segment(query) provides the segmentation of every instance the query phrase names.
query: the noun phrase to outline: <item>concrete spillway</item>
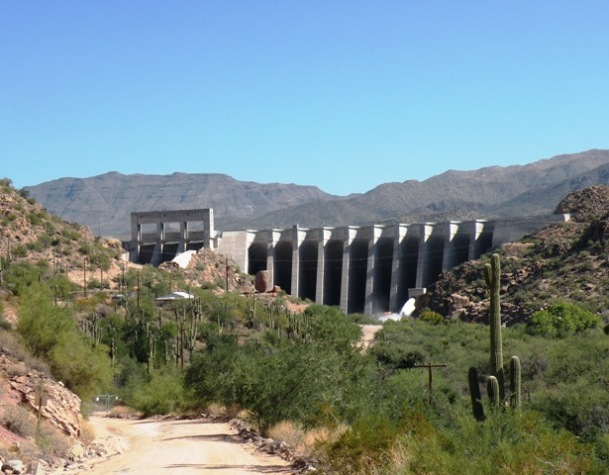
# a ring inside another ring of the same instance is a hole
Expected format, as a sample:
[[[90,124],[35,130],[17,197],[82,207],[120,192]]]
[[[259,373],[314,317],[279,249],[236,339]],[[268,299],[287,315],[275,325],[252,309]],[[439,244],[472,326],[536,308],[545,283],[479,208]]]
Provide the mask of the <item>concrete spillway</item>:
[[[443,272],[465,261],[478,258],[492,247],[522,238],[526,234],[537,230],[549,223],[568,220],[568,215],[555,215],[529,219],[457,221],[435,223],[306,228],[295,226],[285,229],[249,230],[215,233],[212,209],[181,211],[132,213],[132,239],[129,245],[130,259],[135,262],[158,264],[171,259],[178,253],[203,247],[214,249],[219,253],[231,257],[244,272],[254,275],[261,270],[267,270],[273,283],[292,295],[322,304],[339,306],[344,312],[372,314],[399,311],[409,298],[420,294]]]

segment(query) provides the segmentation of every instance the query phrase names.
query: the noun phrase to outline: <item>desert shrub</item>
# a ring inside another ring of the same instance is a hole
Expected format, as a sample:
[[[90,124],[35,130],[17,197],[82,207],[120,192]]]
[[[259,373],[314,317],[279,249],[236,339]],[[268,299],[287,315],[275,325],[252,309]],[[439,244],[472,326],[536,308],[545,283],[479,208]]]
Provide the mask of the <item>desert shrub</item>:
[[[40,433],[37,439],[37,445],[44,453],[44,454],[56,457],[67,457],[73,444],[73,440],[68,436],[53,426],[48,421],[43,420],[40,427]]]
[[[282,421],[270,428],[268,432],[269,437],[280,442],[284,442],[293,449],[296,457],[312,457],[318,446],[331,444],[337,441],[342,434],[350,428],[346,424],[340,424],[334,427],[321,427],[305,428],[300,424],[290,421]]]
[[[361,325],[367,325],[379,323],[375,320],[375,318],[369,315],[361,314],[357,313],[355,314],[349,314],[348,317],[352,322]]]
[[[28,250],[37,252],[41,252],[44,248],[43,244],[38,240],[36,241],[30,241],[26,246]]]
[[[31,225],[36,226],[38,226],[42,224],[42,220],[38,213],[33,212],[29,212],[31,213],[28,213],[27,218]]]
[[[555,427],[567,429],[584,438],[597,431],[605,435],[609,434],[609,395],[606,376],[609,372],[609,350],[607,349],[606,336],[600,333],[594,334],[578,335],[558,340],[550,340],[553,344],[548,346],[546,351],[549,364],[543,375],[541,390],[536,394],[532,406],[542,412]]]
[[[564,430],[555,430],[543,420],[540,414],[525,410],[519,417],[509,412],[498,412],[482,425],[470,419],[463,420],[456,430],[446,429],[441,433],[451,441],[433,445],[442,451],[442,457],[434,460],[433,454],[429,454],[423,445],[413,466],[416,470],[431,471],[439,459],[443,462],[443,470],[438,470],[434,473],[526,473],[544,473],[548,467],[555,467],[554,473],[595,473],[601,468],[596,459],[589,454],[589,447],[580,443],[576,437]]]
[[[68,309],[53,305],[52,294],[49,288],[39,283],[35,283],[24,290],[18,312],[20,318],[17,328],[27,348],[36,356],[48,361],[54,375],[62,380],[66,385],[80,396],[85,397],[89,396],[95,392],[97,387],[107,382],[110,378],[111,370],[107,354],[102,347],[92,348],[78,330],[74,321]]]
[[[442,315],[428,308],[425,308],[420,311],[419,318],[422,321],[433,325],[444,324],[448,322]]]
[[[394,445],[399,435],[405,429],[400,424],[383,417],[375,416],[370,416],[358,420],[335,441],[323,444],[317,452],[324,466],[324,473],[331,475],[346,474],[365,474],[372,473],[382,466],[388,449]]]
[[[81,236],[78,231],[76,231],[73,227],[69,226],[64,226],[61,232],[62,236],[71,241],[77,241],[79,240]]]
[[[38,370],[47,375],[51,374],[48,364],[40,359],[33,356],[31,352],[26,348],[18,337],[16,333],[5,331],[0,331],[0,347],[3,353],[23,363],[25,367]],[[15,368],[15,372],[19,369]]]
[[[36,418],[26,409],[18,405],[5,405],[0,416],[0,425],[1,425],[8,430],[24,438],[34,437],[36,433]]]
[[[160,371],[156,371],[143,381],[137,381],[133,380],[129,383],[137,386],[130,386],[127,390],[129,394],[127,402],[130,406],[140,411],[146,416],[161,414],[165,414],[176,413],[184,408],[184,398],[182,386],[182,377],[180,371],[174,368],[167,367]]]
[[[303,314],[307,322],[307,332],[310,339],[322,345],[330,347],[340,351],[350,351],[354,343],[360,339],[362,333],[360,327],[356,324],[352,322],[350,318],[341,312],[338,308],[325,306],[315,304],[306,308]]]
[[[425,361],[425,356],[417,350],[413,350],[392,342],[382,342],[373,346],[370,352],[374,357],[380,366],[387,371],[392,372],[401,369],[411,368],[417,364],[423,364]]]
[[[4,310],[3,305],[0,301],[0,330],[8,331],[12,330],[12,325],[10,321],[6,320],[3,314]]]
[[[586,330],[599,327],[602,321],[600,317],[572,303],[561,301],[552,305],[547,309],[534,312],[526,325],[527,331],[530,334],[547,336],[548,337],[564,337],[567,335],[582,332]]]
[[[25,257],[27,254],[27,247],[24,245],[19,245],[15,246],[12,248],[12,252],[13,256],[18,257]]]
[[[51,235],[47,234],[42,234],[41,236],[40,234],[38,241],[37,241],[39,246],[43,249],[47,249],[48,248],[52,245],[53,241],[53,237]]]
[[[78,331],[75,329],[60,336],[50,355],[51,370],[56,377],[65,383],[67,387],[84,399],[92,396],[102,387],[109,385],[112,375],[112,370],[108,356],[107,347],[103,346],[92,347]]]
[[[227,335],[220,335],[214,336],[210,335],[207,347],[202,351],[195,354],[194,359],[186,371],[184,384],[191,398],[204,405],[208,405],[214,402],[225,404],[234,404],[232,373],[239,349],[234,338]]]

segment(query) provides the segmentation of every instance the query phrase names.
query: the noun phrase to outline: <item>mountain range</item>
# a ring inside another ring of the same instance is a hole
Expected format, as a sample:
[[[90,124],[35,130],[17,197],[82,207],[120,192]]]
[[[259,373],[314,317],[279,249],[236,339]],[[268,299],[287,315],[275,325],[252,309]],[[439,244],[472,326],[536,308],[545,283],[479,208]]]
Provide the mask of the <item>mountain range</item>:
[[[88,178],[61,178],[25,188],[27,192],[50,212],[66,220],[88,226],[94,234],[124,238],[129,238],[131,212],[205,208],[214,208],[216,230],[285,228],[297,224],[304,227],[337,226],[397,222],[415,222],[542,215],[552,213],[561,199],[571,192],[596,184],[609,184],[609,150],[590,150],[579,153],[562,155],[524,165],[503,167],[493,166],[471,171],[450,170],[423,181],[410,180],[382,184],[365,193],[342,196],[331,195],[314,186],[275,183],[265,184],[237,180],[224,174],[198,174],[176,173],[169,175],[124,174],[112,172]]]

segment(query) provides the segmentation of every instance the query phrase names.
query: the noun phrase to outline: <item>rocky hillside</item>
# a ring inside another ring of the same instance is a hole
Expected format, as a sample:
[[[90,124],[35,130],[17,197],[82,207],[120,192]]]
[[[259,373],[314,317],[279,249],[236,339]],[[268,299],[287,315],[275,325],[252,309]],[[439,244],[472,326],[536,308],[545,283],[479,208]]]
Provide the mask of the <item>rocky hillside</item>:
[[[192,287],[213,288],[222,293],[228,283],[228,290],[244,293],[250,293],[254,291],[253,279],[249,276],[242,274],[233,260],[220,255],[209,249],[203,248],[193,254],[184,267],[181,267],[176,261],[169,261],[162,263],[159,267],[178,274],[182,276]]]
[[[573,214],[570,222],[551,225],[517,242],[504,245],[493,251],[500,254],[502,263],[502,313],[504,322],[509,325],[525,321],[536,310],[546,307],[554,301],[561,299],[569,300],[608,319],[607,292],[609,285],[609,187],[598,185],[568,195],[557,207],[556,212]],[[440,279],[428,289],[428,294],[422,298],[419,307],[426,306],[450,318],[486,322],[488,310],[488,302],[483,273],[484,264],[488,261],[488,255],[479,260],[467,262],[442,275]]]

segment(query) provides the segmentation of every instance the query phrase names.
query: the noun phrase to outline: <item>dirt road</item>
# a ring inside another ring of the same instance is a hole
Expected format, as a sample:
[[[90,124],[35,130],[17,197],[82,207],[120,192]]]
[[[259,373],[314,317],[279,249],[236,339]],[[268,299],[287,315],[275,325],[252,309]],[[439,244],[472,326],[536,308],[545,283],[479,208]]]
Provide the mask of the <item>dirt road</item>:
[[[134,475],[153,475],[157,474],[182,475],[230,475],[283,475],[292,473],[287,462],[279,458],[257,451],[252,447],[245,444],[235,436],[235,431],[229,424],[213,422],[203,420],[181,421],[168,420],[160,421],[149,420],[139,421],[92,417],[91,421],[98,436],[110,450],[120,452],[77,473],[85,473],[89,475],[125,474]]]

